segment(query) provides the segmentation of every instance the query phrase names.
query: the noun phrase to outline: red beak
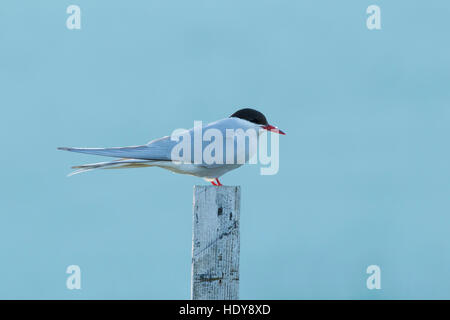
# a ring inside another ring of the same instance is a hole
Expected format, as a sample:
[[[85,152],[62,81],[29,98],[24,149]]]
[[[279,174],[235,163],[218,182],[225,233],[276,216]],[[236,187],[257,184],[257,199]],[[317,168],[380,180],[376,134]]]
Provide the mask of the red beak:
[[[285,135],[285,133],[276,127],[271,125],[264,125],[266,126],[262,126],[262,128],[271,132],[279,133],[280,134]]]

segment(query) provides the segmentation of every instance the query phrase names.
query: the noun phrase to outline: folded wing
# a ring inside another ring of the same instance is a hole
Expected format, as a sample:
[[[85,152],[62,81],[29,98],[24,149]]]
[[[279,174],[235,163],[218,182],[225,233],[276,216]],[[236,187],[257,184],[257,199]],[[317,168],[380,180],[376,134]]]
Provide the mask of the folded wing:
[[[171,141],[169,137],[165,137],[160,139],[152,141],[145,145],[137,146],[102,148],[85,148],[63,147],[57,148],[60,150],[104,156],[122,158],[127,158],[149,160],[171,161],[170,153],[175,142]]]

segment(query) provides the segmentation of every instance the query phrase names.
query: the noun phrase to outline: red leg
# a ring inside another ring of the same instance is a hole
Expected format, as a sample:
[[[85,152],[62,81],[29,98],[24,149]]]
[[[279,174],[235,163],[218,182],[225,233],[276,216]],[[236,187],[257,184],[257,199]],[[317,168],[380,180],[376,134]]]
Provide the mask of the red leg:
[[[223,186],[218,179],[218,178],[215,179],[217,183],[217,186]]]
[[[210,182],[215,186],[217,186],[217,184],[213,181]]]

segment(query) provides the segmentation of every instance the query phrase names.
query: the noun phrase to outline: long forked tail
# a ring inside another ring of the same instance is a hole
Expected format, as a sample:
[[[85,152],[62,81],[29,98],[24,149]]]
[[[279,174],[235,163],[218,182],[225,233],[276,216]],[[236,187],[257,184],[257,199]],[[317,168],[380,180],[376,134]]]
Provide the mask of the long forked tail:
[[[56,148],[59,150],[104,156],[120,158],[133,159],[158,160],[162,160],[166,161],[170,160],[170,151],[168,151],[167,146],[161,139],[159,145],[156,140],[155,143],[146,145],[125,147],[99,148],[82,148],[66,147],[62,147]]]
[[[90,164],[81,165],[77,166],[73,166],[72,169],[78,169],[67,175],[69,176],[97,169],[113,169],[130,168],[134,168],[147,167],[154,166],[155,160],[130,159],[121,159],[113,161],[107,162],[102,162]]]

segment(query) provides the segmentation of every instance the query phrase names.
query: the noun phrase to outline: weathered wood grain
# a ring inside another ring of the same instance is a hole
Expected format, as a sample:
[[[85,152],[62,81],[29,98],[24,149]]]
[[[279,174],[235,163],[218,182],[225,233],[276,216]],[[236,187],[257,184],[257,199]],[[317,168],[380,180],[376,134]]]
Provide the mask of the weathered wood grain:
[[[239,298],[239,264],[240,242],[239,226],[240,210],[240,186],[221,186],[221,187],[197,185],[194,189],[193,222],[192,262],[191,285],[191,298],[195,300],[212,299],[233,300]]]

